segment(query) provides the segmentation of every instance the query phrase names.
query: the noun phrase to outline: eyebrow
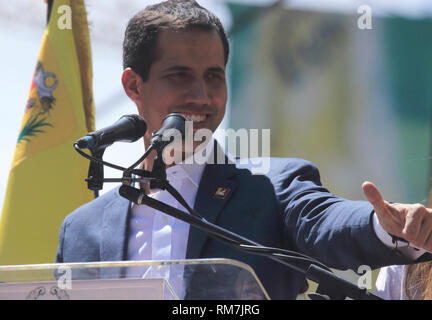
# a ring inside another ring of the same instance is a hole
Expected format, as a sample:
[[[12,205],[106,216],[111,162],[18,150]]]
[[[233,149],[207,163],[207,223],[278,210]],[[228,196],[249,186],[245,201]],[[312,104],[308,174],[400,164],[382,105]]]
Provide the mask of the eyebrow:
[[[211,67],[207,69],[209,70],[208,71],[221,73],[225,74],[225,69],[218,67]]]
[[[190,69],[190,68],[185,66],[175,65],[176,66],[172,66],[163,70],[163,72],[174,71],[185,71]]]
[[[178,65],[176,65],[167,68],[163,70],[163,72],[178,71],[186,71],[191,69],[190,67]],[[207,68],[208,71],[221,73],[225,73],[225,71],[224,69],[220,67],[214,66],[215,67],[211,67]]]

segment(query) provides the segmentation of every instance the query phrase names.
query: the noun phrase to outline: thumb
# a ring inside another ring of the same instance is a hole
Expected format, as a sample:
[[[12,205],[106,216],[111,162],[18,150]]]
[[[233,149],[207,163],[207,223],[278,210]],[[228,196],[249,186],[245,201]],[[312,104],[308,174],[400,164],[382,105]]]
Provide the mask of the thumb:
[[[381,194],[376,186],[372,183],[368,181],[365,181],[362,185],[362,189],[367,199],[373,206],[376,212],[377,211],[381,211],[386,208],[386,204],[381,195]]]
[[[381,224],[384,226],[385,223],[388,226],[397,226],[398,230],[403,226],[405,222],[405,218],[402,212],[399,211],[394,205],[389,203],[382,198],[381,194],[378,189],[373,183],[367,181],[362,184],[362,188],[365,195],[368,201],[372,204]],[[397,231],[390,230],[385,228],[389,233],[397,235]]]

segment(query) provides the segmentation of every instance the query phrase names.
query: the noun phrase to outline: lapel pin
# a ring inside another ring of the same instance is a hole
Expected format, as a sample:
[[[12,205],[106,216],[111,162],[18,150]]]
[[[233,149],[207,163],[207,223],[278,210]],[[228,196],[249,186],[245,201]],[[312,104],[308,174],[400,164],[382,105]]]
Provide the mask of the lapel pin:
[[[219,187],[216,191],[214,195],[214,198],[221,199],[225,199],[228,194],[229,194],[230,190],[229,188],[225,188]]]

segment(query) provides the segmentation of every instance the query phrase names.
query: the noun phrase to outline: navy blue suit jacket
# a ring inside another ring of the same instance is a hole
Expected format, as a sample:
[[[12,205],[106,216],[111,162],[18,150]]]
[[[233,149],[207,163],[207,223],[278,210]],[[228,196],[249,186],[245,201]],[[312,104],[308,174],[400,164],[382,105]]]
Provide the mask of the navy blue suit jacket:
[[[252,175],[249,170],[237,168],[235,164],[217,165],[208,164],[205,169],[198,190],[194,209],[209,221],[238,234],[263,245],[298,251],[313,257],[333,268],[357,270],[360,265],[369,265],[372,269],[391,264],[407,264],[411,262],[384,246],[374,233],[371,221],[373,209],[367,201],[352,201],[335,196],[321,186],[318,169],[310,162],[299,159],[287,159],[271,158],[270,173],[266,175]],[[61,227],[59,245],[56,259],[58,263],[126,260],[130,203],[118,194],[118,188],[75,210],[65,219]],[[306,282],[303,275],[265,257],[245,253],[212,238],[200,230],[190,227],[186,258],[230,258],[244,262],[252,267],[272,299],[295,299],[297,294],[306,289]],[[213,197],[219,186],[231,190],[224,199]]]

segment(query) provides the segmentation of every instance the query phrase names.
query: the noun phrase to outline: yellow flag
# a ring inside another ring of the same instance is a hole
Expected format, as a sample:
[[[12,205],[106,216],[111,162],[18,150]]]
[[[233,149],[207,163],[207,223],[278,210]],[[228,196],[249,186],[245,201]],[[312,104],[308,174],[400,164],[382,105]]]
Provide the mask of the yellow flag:
[[[60,225],[66,215],[82,204],[91,200],[94,196],[85,183],[89,162],[78,154],[73,147],[73,142],[94,129],[94,106],[92,96],[92,71],[90,43],[86,11],[83,0],[54,0],[49,21],[44,34],[23,118],[9,177],[7,190],[0,222],[0,265],[53,263],[56,252]]]

